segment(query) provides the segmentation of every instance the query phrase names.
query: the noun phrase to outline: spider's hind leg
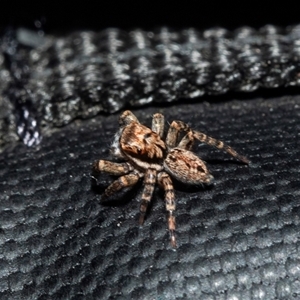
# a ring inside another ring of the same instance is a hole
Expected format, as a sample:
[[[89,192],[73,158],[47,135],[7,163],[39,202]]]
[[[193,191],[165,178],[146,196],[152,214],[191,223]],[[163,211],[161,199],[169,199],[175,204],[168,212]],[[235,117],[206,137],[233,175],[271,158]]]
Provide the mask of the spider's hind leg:
[[[179,144],[183,146],[188,147],[189,136],[194,136],[192,137],[199,140],[199,141],[224,151],[236,158],[244,163],[248,164],[249,160],[245,157],[239,154],[231,147],[227,145],[223,142],[206,135],[206,134],[196,131],[194,131],[185,123],[181,121],[173,121],[170,126],[166,139],[166,144],[173,149],[176,145],[180,132],[187,132],[187,135],[183,138]],[[184,148],[188,150],[190,148]]]
[[[174,212],[176,208],[174,190],[171,178],[170,177],[166,172],[160,172],[158,176],[158,182],[165,192],[165,201],[166,209],[168,213],[168,228],[170,233],[171,245],[176,248],[176,241],[175,232],[176,224],[175,219]]]
[[[177,147],[180,148],[187,150],[191,150],[194,144],[194,139],[195,141],[193,133],[191,130],[182,138]]]
[[[141,199],[140,211],[140,215],[139,222],[141,226],[144,222],[145,215],[147,211],[148,206],[151,200],[152,196],[155,186],[156,181],[157,171],[154,169],[149,168],[146,172],[144,176],[144,188]]]
[[[237,153],[234,149],[223,142],[221,141],[206,135],[206,134],[197,131],[193,131],[194,137],[199,140],[199,141],[214,147],[218,149],[222,150],[246,164],[249,164],[250,161],[245,157]]]

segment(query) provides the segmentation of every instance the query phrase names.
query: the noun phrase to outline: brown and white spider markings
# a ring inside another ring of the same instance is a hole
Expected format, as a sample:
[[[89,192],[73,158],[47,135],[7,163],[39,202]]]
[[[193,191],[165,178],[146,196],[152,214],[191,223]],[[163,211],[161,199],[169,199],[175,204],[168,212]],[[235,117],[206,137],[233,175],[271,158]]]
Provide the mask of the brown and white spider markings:
[[[135,185],[142,178],[144,178],[143,182],[144,186],[141,198],[139,223],[143,224],[148,205],[152,197],[156,181],[165,193],[165,203],[168,214],[168,225],[172,246],[176,248],[175,227],[175,198],[173,185],[171,177],[175,178],[181,182],[188,184],[195,185],[208,184],[212,182],[213,177],[209,172],[204,162],[198,157],[190,151],[196,139],[204,143],[222,150],[246,164],[250,161],[245,157],[238,154],[234,149],[220,141],[206,135],[200,132],[192,130],[188,125],[181,121],[173,121],[170,126],[165,140],[163,139],[164,127],[164,116],[158,113],[153,116],[151,129],[141,124],[133,113],[127,110],[122,113],[119,120],[119,124],[120,128],[115,136],[111,149],[112,153],[115,157],[123,159],[126,162],[118,163],[102,160],[96,161],[93,166],[95,171],[103,172],[120,177],[110,185],[104,192],[102,200],[112,195],[121,189]],[[180,141],[180,133],[186,133]]]

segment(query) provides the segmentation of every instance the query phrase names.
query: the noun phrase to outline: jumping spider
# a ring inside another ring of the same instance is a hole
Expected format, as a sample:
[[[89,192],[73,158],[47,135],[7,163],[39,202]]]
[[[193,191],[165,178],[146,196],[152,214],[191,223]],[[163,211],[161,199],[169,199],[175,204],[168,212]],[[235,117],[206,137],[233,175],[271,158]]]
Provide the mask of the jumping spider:
[[[110,185],[104,192],[102,200],[112,195],[116,192],[127,187],[134,186],[142,177],[144,186],[141,199],[139,223],[143,224],[148,205],[150,203],[156,182],[165,191],[165,196],[166,209],[168,213],[168,226],[172,246],[176,248],[175,229],[175,200],[173,184],[171,177],[175,178],[181,182],[192,185],[210,184],[214,178],[209,172],[204,162],[198,157],[190,151],[196,139],[204,143],[222,150],[246,164],[250,161],[245,157],[238,154],[234,149],[220,141],[206,135],[200,132],[192,130],[188,125],[181,121],[172,121],[165,139],[163,139],[164,127],[164,116],[158,113],[153,116],[151,129],[141,124],[133,113],[127,110],[123,112],[119,119],[119,124],[120,128],[115,136],[111,149],[113,155],[125,161],[122,163],[117,163],[104,160],[96,161],[93,166],[94,170],[99,172],[103,172],[120,177]],[[182,139],[179,139],[181,133],[185,133]]]

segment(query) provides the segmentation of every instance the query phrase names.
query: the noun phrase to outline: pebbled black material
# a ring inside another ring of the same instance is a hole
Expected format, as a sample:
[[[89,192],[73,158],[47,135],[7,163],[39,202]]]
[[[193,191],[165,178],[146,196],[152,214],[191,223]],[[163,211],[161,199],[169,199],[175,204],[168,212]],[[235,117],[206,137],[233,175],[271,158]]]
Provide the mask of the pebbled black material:
[[[16,116],[15,125],[21,138],[27,145],[36,144],[40,141],[39,123],[47,129],[68,124],[76,118],[90,118],[102,112],[113,113],[130,106],[136,107],[151,103],[165,103],[208,95],[222,94],[231,91],[251,92],[259,88],[273,88],[299,85],[300,59],[299,41],[300,37],[300,25],[283,28],[268,25],[258,30],[246,27],[231,31],[221,28],[217,28],[201,31],[195,29],[175,30],[168,28],[160,28],[154,31],[109,29],[100,32],[84,31],[75,32],[62,36],[41,35],[22,29],[3,34],[0,38],[0,77],[1,81],[0,92],[3,97],[0,108],[6,108],[11,100],[14,105],[12,109]],[[5,115],[0,115],[0,143],[4,144],[14,138],[14,132],[10,129],[12,120]]]
[[[142,123],[150,124],[152,115],[158,111],[165,114],[167,121],[178,119],[188,122],[191,126],[226,142],[252,161],[249,167],[239,163],[224,153],[206,146],[195,146],[195,152],[204,159],[215,178],[215,185],[210,189],[190,190],[176,184],[178,249],[173,251],[169,242],[162,191],[156,190],[151,209],[143,227],[139,228],[138,223],[139,206],[137,189],[116,206],[101,206],[98,201],[101,191],[110,181],[109,177],[99,176],[99,189],[92,188],[90,175],[92,162],[97,159],[109,157],[109,145],[118,126],[118,115],[110,115],[73,123],[45,137],[39,148],[27,148],[22,144],[0,155],[0,299],[244,299],[298,299],[300,295],[299,253],[300,249],[299,155],[300,109],[300,96],[285,96],[266,99],[259,98],[225,101],[210,103],[205,102],[164,107],[145,107],[133,111]]]
[[[11,113],[15,115],[16,130],[19,137],[27,146],[31,146],[39,144],[41,139],[36,109],[33,104],[34,93],[35,92],[29,89],[33,87],[29,84],[29,80],[32,75],[32,70],[28,65],[28,59],[24,55],[29,54],[30,49],[21,48],[19,41],[16,36],[17,32],[11,29],[7,29],[1,40],[2,41],[1,45],[3,57],[3,65],[5,68],[4,76],[10,75],[10,80],[3,92],[3,96],[7,98],[12,103],[14,108]],[[9,74],[5,74],[6,70]],[[0,121],[5,122],[5,119]]]

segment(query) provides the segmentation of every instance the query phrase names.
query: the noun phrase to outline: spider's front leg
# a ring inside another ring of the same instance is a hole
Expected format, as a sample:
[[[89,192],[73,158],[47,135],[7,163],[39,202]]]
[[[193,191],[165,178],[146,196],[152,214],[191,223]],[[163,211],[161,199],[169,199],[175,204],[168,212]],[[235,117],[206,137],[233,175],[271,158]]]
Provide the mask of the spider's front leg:
[[[125,111],[124,111],[121,115],[119,119],[119,126],[125,126],[131,123],[132,122],[140,123],[139,122],[137,118],[131,111],[127,110]]]
[[[163,189],[165,193],[165,201],[166,209],[168,213],[168,228],[170,233],[171,245],[176,248],[176,241],[175,232],[176,224],[175,219],[174,212],[176,208],[174,190],[171,178],[170,177],[166,172],[162,172],[158,174],[158,182],[159,184]]]
[[[162,114],[158,113],[157,113],[153,115],[152,122],[152,131],[156,132],[161,138],[163,137],[164,129],[164,116]]]

